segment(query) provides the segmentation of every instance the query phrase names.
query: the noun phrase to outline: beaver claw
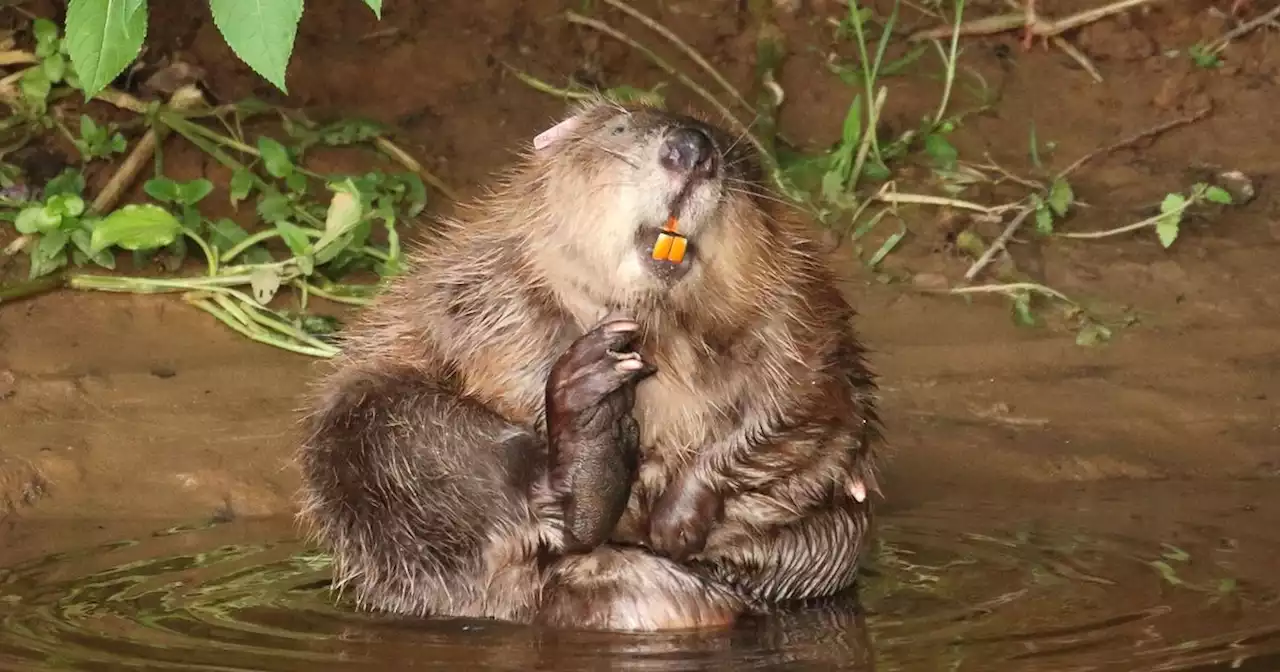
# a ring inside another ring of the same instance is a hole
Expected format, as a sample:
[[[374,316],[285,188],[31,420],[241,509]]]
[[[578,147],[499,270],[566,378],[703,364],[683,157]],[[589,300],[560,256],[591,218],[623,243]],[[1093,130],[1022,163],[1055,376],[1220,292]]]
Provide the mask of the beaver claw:
[[[590,550],[608,538],[625,508],[638,467],[638,428],[631,414],[635,384],[657,370],[636,353],[627,350],[640,325],[626,319],[602,323],[576,340],[553,366],[547,382],[547,427],[549,443],[549,483],[551,491],[563,507],[566,551]]]
[[[723,501],[719,495],[699,479],[688,476],[667,488],[657,502],[650,517],[649,528],[649,539],[652,549],[676,561],[681,561],[703,549],[711,528],[723,515]]]

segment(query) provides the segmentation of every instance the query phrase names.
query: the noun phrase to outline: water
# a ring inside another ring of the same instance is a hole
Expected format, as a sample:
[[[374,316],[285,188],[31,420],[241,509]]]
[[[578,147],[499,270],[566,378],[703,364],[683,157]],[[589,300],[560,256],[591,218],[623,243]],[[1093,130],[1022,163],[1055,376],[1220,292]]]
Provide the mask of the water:
[[[858,608],[852,599],[745,622],[731,632],[695,635],[637,636],[550,632],[489,622],[413,621],[354,612],[329,589],[327,558],[301,541],[291,520],[249,520],[168,527],[113,543],[72,543],[97,526],[80,521],[23,521],[8,532],[0,557],[0,670],[251,670],[260,671],[434,669],[530,670],[990,670],[1003,671],[1280,670],[1280,524],[1280,488],[1267,481],[1128,483],[998,492],[1000,499],[950,495],[888,512],[882,526],[883,551],[869,571]],[[51,544],[75,550],[50,554],[37,551]]]

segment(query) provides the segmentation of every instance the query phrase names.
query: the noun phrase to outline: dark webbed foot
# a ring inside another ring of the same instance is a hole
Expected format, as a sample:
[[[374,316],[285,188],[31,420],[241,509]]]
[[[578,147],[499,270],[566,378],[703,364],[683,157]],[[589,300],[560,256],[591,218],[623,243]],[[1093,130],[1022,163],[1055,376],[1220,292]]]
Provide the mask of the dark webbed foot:
[[[631,414],[636,383],[657,370],[628,349],[639,325],[626,319],[602,323],[576,340],[553,366],[547,384],[547,416],[551,490],[563,504],[567,551],[583,551],[599,545],[609,536],[625,508],[638,467],[638,428]]]

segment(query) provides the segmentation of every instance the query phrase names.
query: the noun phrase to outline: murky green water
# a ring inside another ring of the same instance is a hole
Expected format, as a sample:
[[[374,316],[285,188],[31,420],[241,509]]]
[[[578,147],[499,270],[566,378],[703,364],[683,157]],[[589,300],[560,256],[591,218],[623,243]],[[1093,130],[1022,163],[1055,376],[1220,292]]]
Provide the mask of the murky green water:
[[[622,636],[550,632],[486,622],[406,621],[353,612],[328,589],[327,560],[299,540],[291,520],[261,520],[172,527],[110,544],[88,544],[53,556],[22,553],[21,545],[58,539],[63,548],[85,523],[27,520],[4,533],[0,567],[0,670],[394,670],[398,669],[561,670],[988,670],[995,671],[1280,670],[1280,486],[1264,481],[1220,483],[1136,483],[1036,489],[990,499],[945,497],[887,514],[883,526],[884,550],[866,578],[861,615],[851,600],[744,623],[732,632],[681,636]]]

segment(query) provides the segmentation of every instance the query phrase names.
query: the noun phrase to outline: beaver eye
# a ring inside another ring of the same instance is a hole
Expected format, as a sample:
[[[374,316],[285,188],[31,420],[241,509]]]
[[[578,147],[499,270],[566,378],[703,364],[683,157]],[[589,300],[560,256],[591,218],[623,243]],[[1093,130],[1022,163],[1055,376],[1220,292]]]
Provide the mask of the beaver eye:
[[[626,124],[616,124],[611,130],[611,135],[617,136],[623,134],[626,130]]]

